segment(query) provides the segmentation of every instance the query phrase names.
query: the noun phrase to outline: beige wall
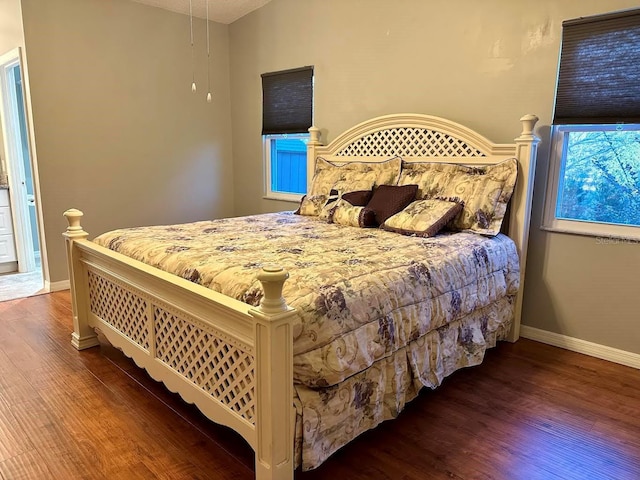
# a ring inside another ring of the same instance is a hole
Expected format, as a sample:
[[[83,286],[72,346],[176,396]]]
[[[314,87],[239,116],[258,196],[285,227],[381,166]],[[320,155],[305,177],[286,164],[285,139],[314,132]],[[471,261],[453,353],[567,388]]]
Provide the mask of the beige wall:
[[[206,79],[205,20],[195,19],[198,95],[191,94],[191,60],[188,17],[124,0],[23,0],[22,5],[44,219],[51,282],[68,279],[62,233],[66,224],[61,212],[73,206],[85,212],[84,228],[93,236],[117,227],[159,223],[173,223],[227,216],[233,214],[233,200],[228,51],[228,26],[211,23],[213,104],[206,104]]]
[[[0,55],[5,53],[19,46],[24,46],[24,41],[20,4],[20,0],[0,0]]]
[[[640,245],[603,245],[593,238],[543,232],[539,230],[548,159],[549,137],[562,20],[592,14],[636,6],[636,0],[541,0],[536,2],[505,0],[395,0],[275,0],[230,26],[231,87],[235,184],[235,214],[243,214],[293,208],[292,204],[262,200],[261,129],[261,73],[306,65],[315,65],[315,124],[324,129],[325,138],[330,140],[351,125],[374,116],[397,112],[420,112],[447,117],[470,126],[497,142],[510,142],[519,132],[518,118],[527,112],[540,116],[539,134],[543,137],[538,165],[524,310],[524,324],[640,354],[640,332],[636,302],[640,256]]]

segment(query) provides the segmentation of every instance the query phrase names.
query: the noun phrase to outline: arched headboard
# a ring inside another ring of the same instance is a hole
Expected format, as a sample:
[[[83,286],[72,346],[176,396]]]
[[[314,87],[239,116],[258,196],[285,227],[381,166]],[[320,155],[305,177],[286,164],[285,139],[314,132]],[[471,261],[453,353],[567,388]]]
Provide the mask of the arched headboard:
[[[469,165],[481,165],[494,164],[513,157],[517,158],[519,167],[516,188],[511,200],[508,234],[516,244],[520,260],[520,290],[517,298],[514,321],[509,340],[516,341],[519,336],[533,188],[538,139],[533,130],[538,118],[534,115],[526,115],[521,118],[521,132],[512,144],[496,144],[477,132],[458,123],[438,117],[419,114],[393,114],[375,118],[361,123],[347,130],[327,145],[323,145],[320,140],[320,129],[314,126],[309,129],[310,139],[308,144],[307,163],[308,172],[313,172],[316,158],[321,157],[333,162],[370,161],[384,161],[399,155],[406,162],[442,162]],[[310,182],[313,175],[308,175]]]

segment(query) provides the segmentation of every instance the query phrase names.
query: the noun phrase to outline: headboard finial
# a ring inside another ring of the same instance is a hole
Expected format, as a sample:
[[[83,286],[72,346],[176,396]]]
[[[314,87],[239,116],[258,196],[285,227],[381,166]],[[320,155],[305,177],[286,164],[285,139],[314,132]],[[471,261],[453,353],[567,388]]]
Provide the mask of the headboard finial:
[[[320,140],[320,130],[318,127],[312,126],[308,129],[310,135],[309,144],[316,145],[321,145]]]
[[[539,119],[536,115],[528,114],[523,116],[520,120],[522,124],[522,131],[521,136],[532,136],[535,125]]]

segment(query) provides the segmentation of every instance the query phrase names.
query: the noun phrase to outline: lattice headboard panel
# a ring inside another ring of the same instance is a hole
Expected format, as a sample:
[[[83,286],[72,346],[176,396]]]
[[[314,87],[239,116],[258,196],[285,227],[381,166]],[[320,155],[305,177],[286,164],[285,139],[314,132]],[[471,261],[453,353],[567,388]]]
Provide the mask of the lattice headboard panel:
[[[423,128],[403,127],[401,128],[391,128],[377,131],[360,138],[337,152],[337,156],[378,156],[427,157],[485,157],[484,153],[466,142],[443,132]]]

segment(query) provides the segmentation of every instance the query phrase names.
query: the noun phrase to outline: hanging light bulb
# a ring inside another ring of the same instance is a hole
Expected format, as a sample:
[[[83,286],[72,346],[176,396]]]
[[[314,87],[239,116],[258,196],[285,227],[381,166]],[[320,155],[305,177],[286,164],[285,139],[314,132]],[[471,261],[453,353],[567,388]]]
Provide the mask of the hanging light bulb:
[[[206,0],[206,24],[207,46],[207,87],[208,91],[207,96],[207,102],[210,103],[212,102],[212,99],[210,83],[210,46],[209,23],[209,0]]]
[[[194,46],[193,23],[193,17],[192,0],[189,0],[189,5],[190,27],[190,42],[191,46],[192,68],[192,80],[191,90],[194,94],[197,90],[195,79],[195,59]]]

